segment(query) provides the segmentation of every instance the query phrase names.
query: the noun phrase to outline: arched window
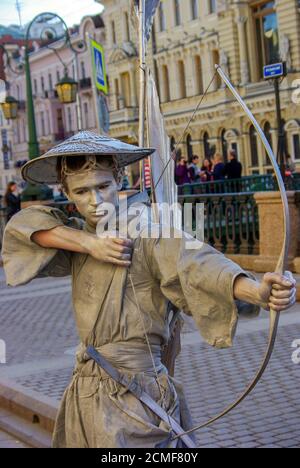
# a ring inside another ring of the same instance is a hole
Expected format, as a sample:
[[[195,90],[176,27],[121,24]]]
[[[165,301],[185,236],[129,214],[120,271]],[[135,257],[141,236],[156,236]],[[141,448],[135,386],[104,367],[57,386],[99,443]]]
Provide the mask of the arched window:
[[[211,156],[211,149],[209,141],[209,136],[208,132],[205,132],[203,136],[203,143],[204,151],[204,155],[206,158],[210,158]]]
[[[163,94],[164,102],[169,102],[170,100],[170,91],[169,74],[167,65],[163,65],[162,67],[163,79]]]
[[[196,55],[198,56],[195,56],[195,74],[196,90],[196,94],[199,95],[203,94],[204,91],[203,86],[203,81],[202,66],[202,62],[200,56]]]
[[[249,130],[250,147],[251,157],[251,166],[253,167],[257,167],[259,164],[258,151],[257,138],[256,131],[253,125],[252,124]]]
[[[166,23],[164,7],[164,3],[162,2],[160,2],[159,7],[159,27],[161,32],[165,31],[166,29]]]
[[[271,130],[271,126],[269,122],[266,122],[264,125],[264,133],[268,142],[272,149],[272,139]],[[266,165],[270,164],[269,156],[268,155],[266,151],[265,156],[265,163]]]
[[[181,59],[178,63],[178,72],[179,86],[180,84],[179,90],[180,94],[179,98],[182,99],[186,97],[186,88],[185,69],[184,63]]]
[[[224,162],[227,162],[228,158],[227,153],[228,149],[228,145],[227,141],[225,137],[226,131],[226,129],[223,129],[221,133],[221,138],[222,154]]]
[[[174,137],[175,136],[171,136],[170,141],[170,148],[172,152],[175,150],[176,146],[176,141]]]
[[[187,151],[188,161],[191,162],[192,160],[193,155],[192,140],[190,133],[189,135],[187,135],[186,143],[187,147]]]

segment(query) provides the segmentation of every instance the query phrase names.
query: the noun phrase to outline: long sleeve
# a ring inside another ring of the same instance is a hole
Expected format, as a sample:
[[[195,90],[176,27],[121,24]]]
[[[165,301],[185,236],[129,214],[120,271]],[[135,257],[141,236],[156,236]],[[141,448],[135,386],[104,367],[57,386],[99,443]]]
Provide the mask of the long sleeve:
[[[236,328],[238,316],[237,304],[234,298],[233,289],[234,281],[240,274],[253,278],[236,264],[208,245],[198,242],[199,248],[191,250],[186,249],[186,241],[192,238],[183,232],[183,239],[164,239],[148,240],[147,259],[153,276],[159,281],[162,294],[175,305],[186,313],[193,316],[203,338],[211,345],[220,348],[231,347]],[[259,312],[259,308],[249,305],[248,312],[250,307],[254,317]]]
[[[43,230],[50,230],[56,227],[65,225],[71,227],[80,229],[81,225],[80,220],[73,219],[69,219],[59,210],[54,208],[41,206],[34,206],[23,210],[18,213],[11,219],[7,225],[4,233],[2,253],[4,268],[8,285],[15,286],[25,284],[37,277],[53,276],[55,277],[68,276],[71,272],[71,261],[72,253],[63,250],[49,249],[41,247],[32,241],[32,236],[35,232]]]

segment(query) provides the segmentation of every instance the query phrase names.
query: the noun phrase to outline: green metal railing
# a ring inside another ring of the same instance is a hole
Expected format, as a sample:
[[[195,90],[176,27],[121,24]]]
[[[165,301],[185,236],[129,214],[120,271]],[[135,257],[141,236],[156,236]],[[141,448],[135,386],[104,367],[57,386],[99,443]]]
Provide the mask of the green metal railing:
[[[230,193],[238,193],[274,191],[278,190],[277,182],[272,174],[265,175],[257,175],[247,176],[240,179],[215,181],[181,185],[178,188],[179,195],[215,194]],[[286,178],[285,186],[289,190],[300,190],[300,173],[294,173],[293,175]]]

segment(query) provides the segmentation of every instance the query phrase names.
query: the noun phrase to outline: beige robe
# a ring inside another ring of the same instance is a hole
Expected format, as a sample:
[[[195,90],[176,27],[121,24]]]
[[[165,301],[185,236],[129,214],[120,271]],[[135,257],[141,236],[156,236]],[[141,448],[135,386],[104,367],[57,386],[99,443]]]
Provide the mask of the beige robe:
[[[127,390],[115,382],[91,360],[85,354],[86,345],[92,344],[119,370],[137,379],[144,390],[167,410],[186,430],[191,428],[192,423],[180,385],[167,375],[167,371],[160,361],[161,348],[168,341],[169,331],[166,307],[167,300],[194,318],[202,336],[210,345],[221,348],[231,346],[237,322],[237,309],[233,296],[233,282],[239,274],[246,274],[241,268],[207,245],[198,250],[186,250],[184,239],[142,238],[136,239],[130,275],[127,269],[100,262],[88,255],[42,248],[35,244],[30,238],[35,231],[51,229],[63,225],[79,229],[92,230],[80,219],[68,219],[59,209],[36,206],[26,209],[15,215],[6,227],[2,252],[7,282],[10,286],[24,285],[36,277],[72,275],[72,296],[76,324],[81,343],[77,356],[77,363],[71,383],[65,391],[58,415],[53,438],[53,447],[95,447],[99,448],[130,447],[150,448],[159,445],[167,447],[178,447],[178,441],[170,441],[168,427]],[[145,330],[150,341],[157,374],[155,374],[145,338]]]

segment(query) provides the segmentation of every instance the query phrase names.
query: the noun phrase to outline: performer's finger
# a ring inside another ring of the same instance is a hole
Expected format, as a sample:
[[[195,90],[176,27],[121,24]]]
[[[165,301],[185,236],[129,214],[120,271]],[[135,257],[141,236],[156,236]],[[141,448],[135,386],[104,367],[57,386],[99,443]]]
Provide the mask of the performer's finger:
[[[282,298],[290,297],[295,294],[296,288],[294,287],[290,289],[280,289],[278,290],[274,288],[272,289],[271,294],[274,297],[279,299]]]
[[[125,261],[121,260],[111,257],[112,258],[108,258],[109,263],[116,264],[114,265],[120,266],[127,267],[131,266],[131,261]]]
[[[129,239],[125,239],[113,238],[112,241],[116,244],[120,245],[121,246],[125,246],[131,248],[133,247],[133,241]]]

